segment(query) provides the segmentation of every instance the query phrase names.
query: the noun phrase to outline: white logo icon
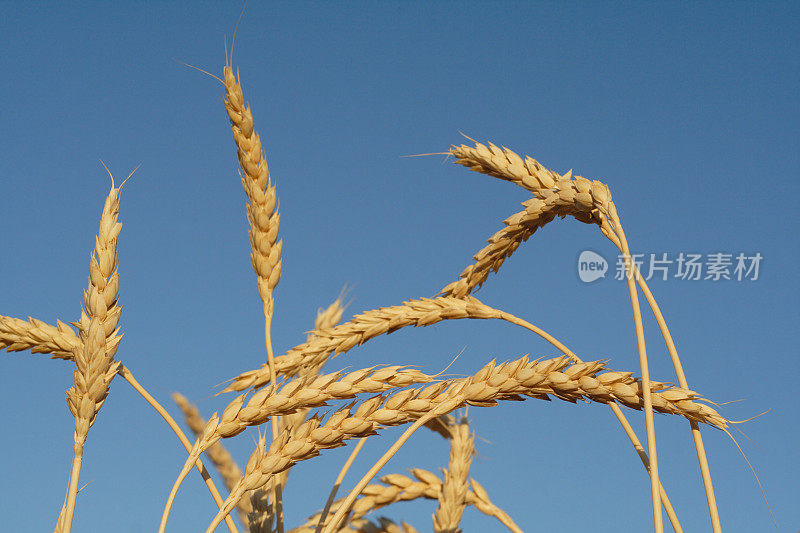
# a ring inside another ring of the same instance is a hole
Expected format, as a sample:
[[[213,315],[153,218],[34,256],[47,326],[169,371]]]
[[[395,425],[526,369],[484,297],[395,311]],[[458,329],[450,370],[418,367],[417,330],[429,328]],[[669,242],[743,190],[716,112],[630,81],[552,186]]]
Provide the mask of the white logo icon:
[[[589,283],[604,277],[608,269],[608,263],[602,256],[592,251],[587,250],[582,251],[578,259],[578,276],[582,282]]]

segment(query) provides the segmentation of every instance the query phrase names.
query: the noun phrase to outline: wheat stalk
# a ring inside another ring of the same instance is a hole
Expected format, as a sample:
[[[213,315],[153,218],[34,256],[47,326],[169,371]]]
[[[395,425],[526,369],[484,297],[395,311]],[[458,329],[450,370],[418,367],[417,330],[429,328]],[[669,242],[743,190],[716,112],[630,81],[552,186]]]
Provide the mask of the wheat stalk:
[[[232,455],[220,442],[216,442],[205,450],[205,454],[211,461],[222,478],[229,491],[242,477],[242,472]],[[181,410],[187,425],[196,436],[202,432],[207,422],[200,414],[198,408],[180,393],[174,392],[172,398]],[[249,499],[243,498],[238,504],[239,517],[242,524],[249,525],[248,515],[254,511]]]

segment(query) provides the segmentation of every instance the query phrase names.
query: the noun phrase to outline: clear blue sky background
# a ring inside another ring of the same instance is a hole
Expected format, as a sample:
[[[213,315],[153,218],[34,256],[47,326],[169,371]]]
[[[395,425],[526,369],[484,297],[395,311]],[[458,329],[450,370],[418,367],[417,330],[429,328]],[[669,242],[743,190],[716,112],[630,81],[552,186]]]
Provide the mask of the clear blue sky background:
[[[719,402],[726,417],[737,420],[772,411],[741,426],[754,442],[736,435],[760,476],[781,533],[800,530],[797,378],[798,224],[798,3],[540,3],[388,2],[310,3],[251,1],[240,25],[234,53],[280,195],[284,274],[277,291],[274,337],[278,353],[302,341],[318,307],[325,306],[348,284],[351,313],[438,293],[528,195],[523,189],[433,158],[405,158],[401,155],[443,151],[465,134],[531,155],[553,170],[601,179],[611,187],[634,252],[759,253],[764,257],[758,281],[650,281],[679,347],[691,387]],[[215,385],[264,361],[262,316],[252,271],[235,153],[218,82],[173,61],[173,57],[219,74],[241,2],[82,4],[3,2],[0,161],[0,315],[76,320],[108,179],[99,158],[120,178],[142,163],[122,195],[119,249],[124,340],[118,356],[165,405],[175,389],[195,400],[206,415],[224,406]],[[472,474],[525,531],[647,531],[651,529],[648,482],[638,458],[607,407],[531,400],[468,413],[480,440]],[[530,240],[476,296],[547,329],[587,360],[607,357],[615,370],[638,370],[626,285],[609,278],[585,285],[576,274],[578,252],[591,249],[615,261],[612,247],[595,228],[569,220],[554,222]],[[0,356],[0,387],[4,409],[0,513],[8,531],[51,531],[64,496],[72,453],[73,422],[63,397],[72,380],[71,364],[25,353]],[[185,453],[161,419],[119,378],[87,442],[75,531],[152,531]],[[470,374],[490,359],[556,355],[550,345],[507,324],[470,321],[397,332],[333,360],[330,369],[395,362],[437,372],[464,349],[452,372]],[[774,531],[757,483],[730,438],[707,428],[705,438],[725,532]],[[675,417],[656,417],[662,477],[687,532],[711,530],[688,425]],[[290,526],[321,506],[348,448],[329,452],[294,469],[285,495]],[[204,530],[215,509],[198,476],[193,473],[178,495],[169,532]],[[438,436],[423,431],[387,466],[386,473],[446,466],[448,447]],[[675,380],[654,321],[645,320],[654,379]],[[400,504],[382,513],[429,531],[434,502]],[[389,430],[362,454],[348,479],[353,483],[399,434]],[[500,531],[498,524],[469,509],[463,523],[465,531]],[[242,463],[254,446],[250,431],[229,444]],[[642,415],[630,413],[643,436]]]

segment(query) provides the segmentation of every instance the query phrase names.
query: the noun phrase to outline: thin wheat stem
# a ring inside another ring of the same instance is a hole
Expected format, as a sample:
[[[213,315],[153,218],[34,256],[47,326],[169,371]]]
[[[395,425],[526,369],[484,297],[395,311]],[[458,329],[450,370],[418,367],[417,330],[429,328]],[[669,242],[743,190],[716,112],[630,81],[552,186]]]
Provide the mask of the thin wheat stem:
[[[192,445],[177,423],[161,405],[135,378],[128,368],[121,364],[118,372],[162,417],[177,436],[183,445],[187,452],[191,452]],[[197,459],[194,464],[201,475],[213,498],[219,508],[223,503],[223,500],[210,475],[200,459]],[[232,518],[229,515],[226,519],[226,523],[231,533],[239,533]]]
[[[81,440],[76,440],[74,447],[74,454],[70,476],[66,503],[63,514],[63,520],[60,519],[61,527],[60,533],[70,533],[74,514],[82,461],[83,453],[83,445],[85,441]]]
[[[622,426],[637,452],[645,468],[649,474],[650,468],[650,463],[647,453],[641,444],[636,434],[628,421],[617,404],[610,404],[612,411]],[[675,533],[684,533],[681,525],[663,486],[659,482],[659,490],[660,498]]]
[[[271,325],[274,308],[274,299],[270,298],[264,298],[265,332],[265,341],[268,358],[268,362],[270,373],[270,391],[274,391],[275,385],[277,383],[273,349],[271,338]],[[282,497],[282,488],[277,479],[273,486],[273,502],[274,502],[277,533],[284,533]],[[271,429],[273,441],[278,438],[279,430],[279,422],[278,417],[272,417],[271,422]]]
[[[362,437],[356,445],[345,463],[339,473],[320,516],[319,521],[315,529],[315,533],[320,533],[324,525],[339,488],[347,472],[362,448],[366,442],[367,437]]]
[[[534,325],[529,323],[523,319],[501,311],[502,315],[501,318],[531,331],[542,337],[563,353],[578,363],[584,362],[579,357],[562,343],[548,333]],[[649,455],[645,452],[624,414],[616,403],[610,403],[610,407],[618,419],[634,448],[639,454],[649,475],[651,473]],[[658,487],[659,498],[663,503],[666,509],[670,520],[676,533],[680,533],[680,525],[669,500],[666,492],[659,480]],[[698,424],[691,422],[695,426]],[[700,444],[702,447],[702,440]]]
[[[690,422],[691,430],[703,481],[713,532],[718,533],[722,531],[715,495],[708,462],[700,430],[698,424]],[[636,271],[636,279],[652,311],[664,339],[678,379],[679,385],[685,389],[689,388],[675,344],[659,306],[642,276]]]
[[[613,225],[619,238],[625,260],[627,284],[630,296],[635,328],[641,376],[643,388],[643,399],[647,439],[648,453],[650,464],[651,496],[653,511],[654,529],[655,533],[663,533],[663,524],[660,499],[660,487],[654,426],[652,398],[651,394],[649,372],[641,313],[635,279],[639,273],[634,271],[632,258],[625,235],[615,208],[612,202],[610,216]]]
[[[423,426],[427,421],[447,411],[443,411],[439,408],[421,417],[413,423],[361,479],[346,497],[341,506],[325,529],[323,533],[334,533],[356,499],[360,493],[386,464],[408,440],[416,430]],[[446,404],[452,403],[450,402],[443,402]]]
[[[637,266],[632,264],[633,274],[647,301],[656,320],[668,350],[680,386],[685,389],[689,388],[676,347],[668,327],[658,304],[651,292],[646,282],[639,271]],[[721,525],[709,466],[700,430],[698,424],[690,421],[690,426],[699,464],[711,520],[713,533],[721,533]],[[618,235],[603,216],[601,223],[601,230],[616,246],[619,250],[623,251],[622,243]]]

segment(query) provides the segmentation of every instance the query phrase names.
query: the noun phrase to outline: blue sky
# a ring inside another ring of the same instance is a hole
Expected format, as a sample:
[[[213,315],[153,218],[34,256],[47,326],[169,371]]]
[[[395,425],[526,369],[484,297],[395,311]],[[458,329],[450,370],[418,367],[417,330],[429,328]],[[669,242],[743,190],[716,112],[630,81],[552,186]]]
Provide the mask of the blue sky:
[[[316,313],[348,285],[351,303],[346,315],[439,292],[529,194],[514,186],[432,157],[402,159],[402,155],[444,151],[467,135],[533,156],[549,168],[602,180],[610,186],[634,253],[762,254],[758,281],[652,280],[650,284],[675,337],[691,387],[723,405],[721,412],[735,421],[770,412],[741,426],[753,442],[735,434],[759,474],[781,532],[800,530],[797,391],[798,251],[798,3],[268,2],[252,1],[239,27],[234,55],[280,197],[283,277],[276,291],[275,343],[278,353],[302,341]],[[235,154],[219,83],[172,60],[178,59],[219,74],[241,5],[237,2],[29,3],[4,2],[0,141],[1,315],[76,320],[108,179],[99,158],[120,178],[142,164],[122,193],[119,249],[124,340],[118,356],[165,405],[175,389],[191,397],[206,415],[224,406],[215,385],[264,361],[262,318],[252,269]],[[531,401],[468,411],[479,439],[472,474],[525,531],[648,531],[650,516],[648,478],[614,418],[604,406]],[[614,370],[638,369],[628,292],[612,275],[587,285],[577,278],[578,253],[591,249],[615,263],[614,250],[596,229],[569,219],[552,223],[526,243],[475,296],[543,327],[587,360],[608,358]],[[74,426],[63,397],[73,378],[70,364],[24,353],[0,356],[0,383],[5,409],[0,513],[10,532],[52,529],[67,486]],[[152,531],[185,453],[161,419],[119,378],[88,438],[74,531]],[[557,355],[541,340],[503,323],[447,322],[378,339],[330,362],[330,370],[384,363],[417,365],[436,373],[463,349],[451,372],[472,374],[488,360]],[[728,436],[708,428],[704,435],[725,532],[774,531],[757,482]],[[686,531],[710,531],[689,426],[673,417],[656,416],[661,474]],[[331,451],[293,470],[285,497],[289,525],[320,508],[348,449]],[[178,495],[168,532],[203,531],[215,510],[198,476],[192,475]],[[437,435],[421,433],[386,468],[385,473],[446,466],[448,447]],[[653,379],[675,380],[654,320],[645,323]],[[381,514],[429,531],[434,502],[399,504]],[[400,433],[388,430],[361,455],[348,478],[352,484]],[[463,523],[465,531],[500,531],[496,523],[469,509]],[[250,431],[229,443],[243,463],[254,445]],[[630,415],[643,436],[642,415]]]

